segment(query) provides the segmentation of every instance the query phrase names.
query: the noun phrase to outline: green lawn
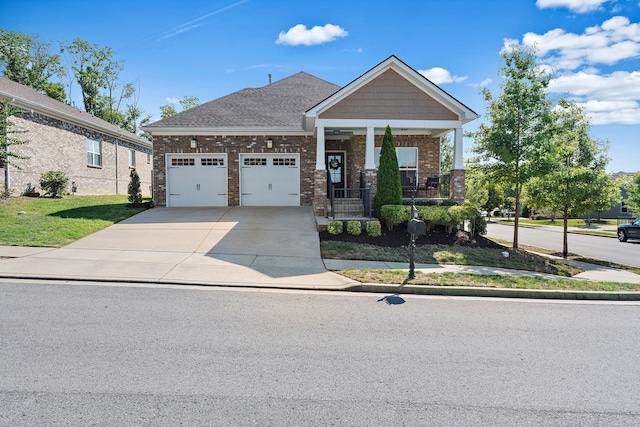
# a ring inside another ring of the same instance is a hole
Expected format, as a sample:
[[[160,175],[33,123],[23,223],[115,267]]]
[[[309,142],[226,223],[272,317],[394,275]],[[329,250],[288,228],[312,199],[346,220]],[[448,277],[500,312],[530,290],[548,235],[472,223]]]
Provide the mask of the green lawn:
[[[522,246],[516,250],[509,248],[509,257],[505,258],[502,254],[503,250],[473,248],[453,246],[423,245],[415,249],[415,263],[471,265],[506,268],[551,274],[562,277],[554,278],[524,276],[520,277],[493,275],[482,275],[447,273],[433,273],[427,274],[417,271],[414,279],[407,280],[408,272],[401,270],[348,270],[337,272],[349,278],[364,283],[400,284],[404,282],[417,285],[462,286],[475,286],[530,289],[599,291],[640,291],[640,285],[636,284],[609,282],[598,282],[570,278],[583,271],[564,263],[561,259],[554,259],[534,253],[551,253],[542,249]],[[400,262],[409,263],[408,247],[388,248],[372,245],[331,241],[323,241],[320,246],[323,258]],[[604,265],[612,268],[627,269],[640,275],[640,269],[579,257],[573,259],[589,263]]]
[[[106,196],[66,196],[62,198],[47,198],[13,197],[5,199],[0,199],[0,245],[59,247],[69,244],[85,236],[100,230],[145,210],[139,207],[129,207],[126,195],[110,195]]]

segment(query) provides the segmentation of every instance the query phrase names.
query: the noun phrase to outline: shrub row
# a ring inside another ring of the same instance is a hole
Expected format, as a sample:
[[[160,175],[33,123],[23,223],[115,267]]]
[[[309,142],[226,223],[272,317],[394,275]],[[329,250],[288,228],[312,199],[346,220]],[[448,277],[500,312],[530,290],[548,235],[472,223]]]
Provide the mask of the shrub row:
[[[365,229],[368,235],[372,237],[377,237],[381,236],[381,226],[379,221],[375,220],[376,221],[367,221],[366,224]],[[344,230],[344,222],[340,220],[329,220],[327,230],[330,234],[335,235],[341,234]],[[347,233],[351,235],[360,235],[362,232],[362,225],[361,221],[351,220],[346,222]]]
[[[458,225],[468,221],[471,223],[474,234],[482,234],[486,233],[486,223],[478,209],[472,206],[416,206],[418,218],[425,222],[428,230],[437,225],[445,226],[449,233]],[[380,219],[385,223],[389,230],[398,225],[407,221],[411,218],[411,206],[403,205],[386,205],[381,207]]]

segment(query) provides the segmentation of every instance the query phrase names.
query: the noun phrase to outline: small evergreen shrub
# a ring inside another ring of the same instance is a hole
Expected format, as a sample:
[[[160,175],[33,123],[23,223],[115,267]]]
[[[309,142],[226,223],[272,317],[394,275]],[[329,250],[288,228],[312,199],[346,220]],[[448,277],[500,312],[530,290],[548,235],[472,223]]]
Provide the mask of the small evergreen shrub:
[[[380,218],[385,224],[389,230],[398,225],[410,219],[411,211],[411,207],[404,205],[385,205],[381,207]]]
[[[129,203],[134,204],[142,204],[142,198],[140,186],[140,179],[135,169],[131,169],[130,176],[130,181],[128,187],[128,199]]]
[[[360,221],[351,220],[353,221],[347,221],[347,230],[348,234],[353,235],[360,235],[362,230],[362,225]]]
[[[341,234],[343,231],[343,222],[338,220],[330,220],[328,223],[327,229],[330,234],[335,235]]]
[[[379,221],[367,221],[366,226],[366,231],[369,237],[377,237],[381,236],[381,225]]]
[[[39,181],[41,189],[45,191],[45,195],[49,195],[52,197],[61,197],[67,192],[67,188],[69,183],[69,179],[63,171],[58,171],[52,170],[42,174]]]

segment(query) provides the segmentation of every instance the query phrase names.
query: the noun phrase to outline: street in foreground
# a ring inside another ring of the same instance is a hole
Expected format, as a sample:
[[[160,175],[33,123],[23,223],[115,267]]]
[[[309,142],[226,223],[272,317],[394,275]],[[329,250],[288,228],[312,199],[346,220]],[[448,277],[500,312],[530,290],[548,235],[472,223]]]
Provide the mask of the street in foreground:
[[[0,281],[0,425],[180,425],[640,425],[640,305],[636,303],[590,303],[378,295],[370,294],[251,290],[186,287]]]

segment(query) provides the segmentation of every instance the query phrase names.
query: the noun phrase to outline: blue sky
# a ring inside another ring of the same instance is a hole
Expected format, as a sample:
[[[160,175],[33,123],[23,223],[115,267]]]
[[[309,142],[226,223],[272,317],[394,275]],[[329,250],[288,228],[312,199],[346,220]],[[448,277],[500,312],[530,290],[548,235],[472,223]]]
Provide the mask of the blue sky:
[[[583,106],[591,119],[593,137],[610,140],[610,171],[640,171],[640,0],[403,0],[389,1],[367,0],[327,0],[312,2],[288,0],[197,0],[119,1],[24,0],[6,3],[0,16],[0,28],[30,34],[38,33],[43,41],[70,41],[77,37],[115,50],[117,59],[127,61],[121,79],[139,84],[139,108],[159,119],[159,107],[190,94],[205,102],[246,87],[258,87],[268,83],[268,74],[275,81],[300,71],[304,71],[339,85],[345,85],[392,54],[422,73],[482,116],[487,108],[479,90],[486,86],[496,95],[499,91],[500,50],[508,43],[536,44],[543,62],[556,76],[550,87],[553,98],[567,94]],[[481,119],[466,128],[473,131]],[[469,147],[473,142],[467,139],[464,146]]]

